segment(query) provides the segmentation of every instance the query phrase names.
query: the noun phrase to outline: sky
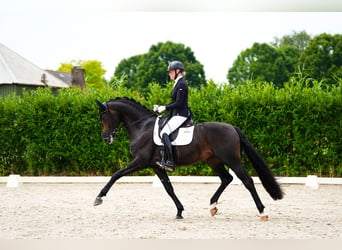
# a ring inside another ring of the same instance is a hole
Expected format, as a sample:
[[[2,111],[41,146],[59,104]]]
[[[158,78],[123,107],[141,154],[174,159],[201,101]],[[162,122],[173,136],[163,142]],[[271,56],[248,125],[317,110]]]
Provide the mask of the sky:
[[[318,1],[310,0],[239,0],[238,3],[220,0],[185,1],[181,0],[168,1],[146,0],[13,0],[1,2],[0,10],[0,43],[13,50],[42,69],[48,69],[57,70],[61,63],[73,60],[99,60],[106,71],[105,78],[110,79],[114,72],[116,67],[121,60],[140,54],[147,53],[150,47],[160,42],[170,41],[183,44],[194,52],[196,59],[203,64],[207,80],[211,79],[218,83],[227,82],[227,71],[241,52],[250,47],[256,42],[263,43],[269,43],[286,35],[290,35],[296,32],[305,31],[313,37],[322,33],[337,34],[342,34],[342,12],[332,12],[342,10],[341,1],[333,0]]]

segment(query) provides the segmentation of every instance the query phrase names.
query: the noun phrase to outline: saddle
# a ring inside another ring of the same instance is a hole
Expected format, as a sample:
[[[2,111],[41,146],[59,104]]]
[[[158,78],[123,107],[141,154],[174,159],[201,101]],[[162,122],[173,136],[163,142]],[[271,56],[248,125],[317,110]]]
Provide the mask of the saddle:
[[[193,138],[193,134],[195,123],[191,118],[190,116],[181,126],[169,135],[170,140],[172,145],[178,145],[176,146],[186,145],[190,144]],[[170,118],[170,117],[166,115],[162,115],[157,117],[154,128],[153,135],[153,139],[155,144],[160,146],[164,145],[163,144],[161,140],[160,133],[162,129],[166,124]]]

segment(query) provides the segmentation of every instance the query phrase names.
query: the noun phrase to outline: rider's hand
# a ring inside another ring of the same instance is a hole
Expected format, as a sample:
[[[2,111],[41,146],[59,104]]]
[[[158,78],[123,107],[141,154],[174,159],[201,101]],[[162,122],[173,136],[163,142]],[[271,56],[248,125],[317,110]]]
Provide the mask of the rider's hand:
[[[166,110],[166,107],[164,106],[158,106],[158,112],[160,113]]]
[[[155,112],[159,112],[160,113],[166,110],[166,107],[164,106],[154,105],[153,108],[154,113]]]

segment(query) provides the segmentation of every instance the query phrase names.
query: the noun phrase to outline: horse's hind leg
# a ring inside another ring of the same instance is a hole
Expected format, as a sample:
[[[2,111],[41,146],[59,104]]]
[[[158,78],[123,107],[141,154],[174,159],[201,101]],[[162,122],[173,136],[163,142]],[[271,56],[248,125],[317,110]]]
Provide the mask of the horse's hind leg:
[[[154,168],[154,172],[156,173],[164,187],[169,196],[171,197],[175,204],[177,208],[177,212],[176,219],[183,219],[182,213],[184,209],[183,205],[181,203],[175,194],[173,187],[167,174],[165,170],[161,169],[158,167],[159,168]]]
[[[210,202],[211,207],[210,212],[213,217],[217,212],[218,210],[216,206],[219,198],[225,189],[231,182],[233,179],[232,175],[226,170],[224,164],[218,160],[214,159],[210,159],[212,160],[207,161],[208,164],[214,171],[219,177],[221,179],[221,183],[219,187],[211,198]]]
[[[263,220],[264,220],[268,219],[266,218],[267,216],[264,218],[263,212],[264,214],[264,208],[265,208],[260,199],[255,187],[253,179],[249,176],[246,170],[242,167],[241,163],[240,163],[238,164],[237,164],[230,166],[237,176],[248,190],[251,194],[254,201],[261,217],[259,217]]]

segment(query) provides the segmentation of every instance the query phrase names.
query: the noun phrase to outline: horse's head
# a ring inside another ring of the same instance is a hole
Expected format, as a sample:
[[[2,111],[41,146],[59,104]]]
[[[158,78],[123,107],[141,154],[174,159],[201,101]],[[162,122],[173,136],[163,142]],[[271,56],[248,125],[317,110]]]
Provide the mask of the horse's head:
[[[99,107],[99,118],[101,122],[102,128],[101,135],[103,139],[106,143],[110,144],[113,142],[115,134],[117,131],[121,120],[120,119],[119,114],[117,111],[109,109],[107,103],[101,103],[100,101],[96,100],[95,101],[96,103]]]

